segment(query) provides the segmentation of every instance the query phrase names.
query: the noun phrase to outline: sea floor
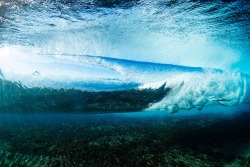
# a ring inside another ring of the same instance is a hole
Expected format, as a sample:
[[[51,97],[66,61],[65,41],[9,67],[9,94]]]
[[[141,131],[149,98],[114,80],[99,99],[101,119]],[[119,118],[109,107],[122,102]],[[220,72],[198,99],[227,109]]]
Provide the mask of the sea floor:
[[[185,116],[154,115],[142,117],[131,116],[127,116],[116,114],[96,115],[64,114],[34,114],[18,115],[0,114],[0,167],[14,166],[16,167],[53,166],[73,166],[77,167],[86,166],[113,166],[129,166],[134,167],[138,166],[145,167],[150,166],[155,167],[159,166],[170,167],[207,167],[223,166],[230,167],[250,167],[250,112],[242,112],[242,113],[230,115],[218,114],[205,114]]]

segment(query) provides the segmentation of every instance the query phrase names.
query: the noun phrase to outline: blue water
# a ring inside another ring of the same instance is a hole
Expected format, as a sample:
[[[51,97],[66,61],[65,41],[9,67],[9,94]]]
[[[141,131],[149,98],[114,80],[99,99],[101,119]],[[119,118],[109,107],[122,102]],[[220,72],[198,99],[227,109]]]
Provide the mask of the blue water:
[[[1,59],[0,64],[1,80],[19,84],[28,91],[32,88],[42,88],[101,92],[99,91],[109,91],[157,89],[163,85],[167,88],[171,88],[170,92],[159,100],[150,103],[142,110],[165,110],[173,113],[181,110],[202,109],[207,106],[221,105],[226,106],[234,106],[243,103],[249,103],[249,75],[250,71],[249,64],[250,60],[249,55],[250,42],[249,31],[249,3],[245,1],[184,1],[87,1],[83,0],[71,1],[52,0],[43,2],[34,0],[16,1],[8,1],[2,0],[0,4],[0,51]],[[6,98],[2,95],[4,101],[11,101]],[[10,90],[7,94],[16,94]]]
[[[207,106],[214,106],[218,105],[233,106],[243,103],[249,103],[249,65],[250,60],[249,55],[249,3],[245,1],[190,1],[186,2],[178,1],[88,1],[83,0],[77,1],[49,1],[43,2],[34,0],[16,1],[6,1],[2,0],[0,4],[0,73],[1,80],[17,83],[28,91],[32,88],[42,88],[101,92],[99,91],[109,91],[157,89],[163,85],[171,91],[161,98],[151,102],[141,108],[144,110],[164,110],[173,113],[181,110],[202,109]],[[3,86],[6,94],[15,94]],[[11,100],[2,95],[3,102]],[[6,107],[3,105],[2,110]]]
[[[0,0],[0,166],[77,166],[224,166],[250,166],[250,146],[249,123],[250,113],[250,2],[245,0],[136,0]]]
[[[23,47],[36,53],[56,54],[61,53],[86,55],[105,56],[133,60],[165,63],[170,64],[176,64],[188,66],[213,67],[228,70],[235,70],[245,72],[249,72],[248,64],[249,60],[249,3],[246,1],[197,1],[182,2],[182,1],[110,1],[86,1],[82,0],[72,1],[63,1],[59,0],[42,2],[34,0],[14,1],[9,1],[1,0],[1,43],[2,47]],[[108,2],[108,5],[102,2]]]

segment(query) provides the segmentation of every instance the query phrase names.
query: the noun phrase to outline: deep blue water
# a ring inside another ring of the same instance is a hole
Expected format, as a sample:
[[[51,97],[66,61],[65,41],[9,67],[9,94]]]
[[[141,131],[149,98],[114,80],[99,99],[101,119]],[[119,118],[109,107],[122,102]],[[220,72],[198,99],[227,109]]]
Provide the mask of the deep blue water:
[[[214,166],[249,166],[249,132],[250,90],[250,3],[246,0],[192,0],[186,1],[176,0],[47,0],[0,0],[0,166],[33,166],[37,165],[66,166]]]

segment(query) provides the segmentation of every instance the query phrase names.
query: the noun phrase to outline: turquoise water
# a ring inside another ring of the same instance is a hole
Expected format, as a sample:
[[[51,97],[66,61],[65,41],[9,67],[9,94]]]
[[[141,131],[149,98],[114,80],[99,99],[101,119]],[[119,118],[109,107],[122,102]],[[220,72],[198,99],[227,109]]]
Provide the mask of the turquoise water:
[[[216,1],[196,0],[185,1],[177,0],[74,0],[0,0],[0,152],[0,166],[140,166],[249,166],[249,130],[250,76],[250,2],[242,0],[220,0]],[[192,141],[198,144],[193,145]],[[123,153],[126,157],[122,158]]]

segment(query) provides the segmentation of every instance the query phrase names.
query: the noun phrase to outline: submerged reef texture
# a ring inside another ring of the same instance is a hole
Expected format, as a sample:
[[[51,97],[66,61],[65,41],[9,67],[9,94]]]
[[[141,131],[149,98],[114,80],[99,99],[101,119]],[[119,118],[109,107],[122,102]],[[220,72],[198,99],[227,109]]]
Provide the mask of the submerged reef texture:
[[[250,164],[250,115],[248,112],[235,115],[218,115],[211,114],[207,115],[187,116],[158,116],[136,117],[124,116],[112,114],[102,115],[69,115],[65,114],[51,115],[1,115],[0,128],[0,166],[25,166],[29,167],[38,166],[73,166],[77,167],[86,166],[146,166],[187,167],[191,166],[200,167],[218,167],[222,166],[231,167],[248,167]]]

